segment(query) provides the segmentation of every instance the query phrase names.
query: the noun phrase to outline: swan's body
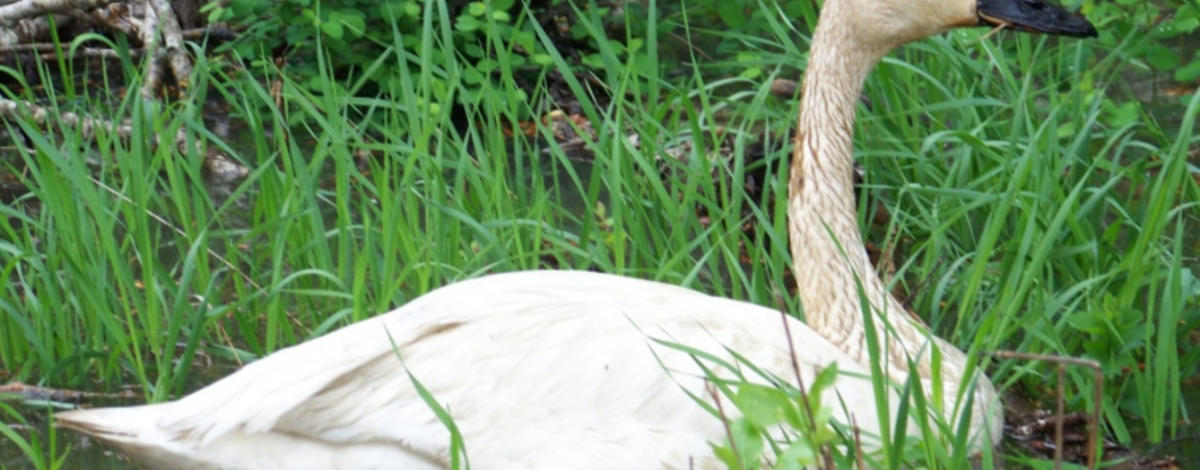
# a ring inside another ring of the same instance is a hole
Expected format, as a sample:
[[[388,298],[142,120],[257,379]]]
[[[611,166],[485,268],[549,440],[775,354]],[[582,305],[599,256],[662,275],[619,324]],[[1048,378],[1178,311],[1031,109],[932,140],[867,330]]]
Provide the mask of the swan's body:
[[[794,380],[793,359],[781,322],[788,321],[800,372],[810,384],[815,370],[835,362],[844,373],[823,397],[843,423],[853,419],[866,436],[879,434],[879,417],[869,382],[858,282],[877,315],[876,328],[885,339],[886,373],[897,382],[914,372],[926,391],[940,373],[945,423],[969,412],[973,448],[999,440],[1001,415],[991,383],[979,373],[967,378],[965,354],[910,322],[871,267],[858,232],[851,185],[851,133],[862,80],[876,61],[899,44],[956,26],[977,24],[981,18],[1051,31],[1021,15],[1061,15],[1060,9],[1011,12],[998,7],[1026,8],[1040,0],[981,0],[978,12],[974,0],[827,0],[814,37],[799,122],[789,195],[789,230],[798,285],[808,324],[752,304],[717,298],[670,285],[595,273],[543,271],[495,275],[445,286],[389,313],[272,354],[179,401],[139,407],[76,411],[59,414],[59,423],[109,441],[142,462],[159,469],[443,468],[448,462],[449,433],[415,391],[405,366],[454,417],[475,468],[711,468],[717,466],[708,443],[725,440],[724,426],[692,398],[708,398],[701,369],[689,355],[651,340],[667,340],[732,360],[731,350],[783,380]],[[1053,18],[1066,34],[1087,34],[1074,18]],[[931,367],[931,348],[941,351],[941,369]],[[893,410],[900,402],[894,393],[888,402]],[[959,404],[973,394],[971,410]],[[895,333],[884,333],[885,321]]]
[[[271,355],[215,384],[175,402],[131,408],[87,411],[95,416],[84,429],[109,439],[140,460],[159,455],[158,469],[185,460],[194,468],[414,468],[394,465],[395,461],[444,462],[450,441],[448,432],[417,394],[392,349],[388,331],[410,371],[448,408],[464,437],[472,464],[475,468],[689,468],[712,468],[709,442],[722,440],[722,423],[690,399],[680,388],[707,397],[702,375],[689,355],[649,340],[659,338],[710,351],[735,364],[725,346],[783,378],[795,380],[778,310],[710,296],[676,286],[611,275],[574,271],[531,271],[496,275],[452,284],[427,294],[397,310]],[[789,320],[803,375],[812,384],[812,370],[835,362],[854,373],[867,374],[855,361],[799,321]],[[845,376],[838,391],[851,410],[875,410],[868,382]],[[871,432],[874,419],[859,414],[857,420]],[[198,443],[208,452],[194,451]]]

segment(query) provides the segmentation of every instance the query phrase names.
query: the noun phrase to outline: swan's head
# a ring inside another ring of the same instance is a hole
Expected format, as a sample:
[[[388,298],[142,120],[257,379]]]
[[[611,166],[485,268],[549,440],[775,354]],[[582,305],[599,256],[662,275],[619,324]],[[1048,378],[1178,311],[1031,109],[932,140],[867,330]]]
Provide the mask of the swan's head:
[[[1096,35],[1096,29],[1085,18],[1044,0],[827,0],[825,7],[829,15],[824,15],[821,22],[831,19],[840,24],[856,41],[863,42],[875,49],[886,51],[908,42],[958,27],[987,26],[1003,27],[1038,33],[1083,37]]]

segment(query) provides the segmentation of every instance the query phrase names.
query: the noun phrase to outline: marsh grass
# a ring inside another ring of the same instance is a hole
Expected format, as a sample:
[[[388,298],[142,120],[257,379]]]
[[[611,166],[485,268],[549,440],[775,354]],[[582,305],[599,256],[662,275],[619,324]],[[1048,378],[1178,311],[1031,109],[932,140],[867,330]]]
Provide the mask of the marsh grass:
[[[597,26],[588,29],[601,60],[590,82],[541,30],[537,36],[553,61],[533,79],[510,64],[516,51],[507,38],[489,32],[487,46],[496,66],[483,83],[467,80],[470,64],[453,49],[452,20],[439,2],[427,2],[420,31],[396,31],[389,51],[363,70],[333,71],[319,54],[320,80],[298,84],[271,64],[201,56],[187,97],[167,105],[80,82],[69,61],[37,64],[38,84],[22,83],[26,71],[7,70],[6,95],[35,100],[32,89],[61,90],[55,105],[134,125],[130,140],[101,132],[92,142],[73,131],[51,134],[24,121],[5,121],[8,130],[29,137],[15,164],[30,193],[0,208],[0,362],[6,379],[77,389],[110,390],[133,383],[150,402],[170,399],[194,389],[201,357],[232,363],[250,360],[403,304],[437,286],[487,273],[550,266],[631,275],[801,312],[782,282],[789,269],[784,206],[788,138],[796,104],[769,94],[771,78],[800,78],[813,11],[789,18],[773,8],[761,37],[709,29],[683,14],[648,8],[652,19],[625,17],[648,28],[639,50],[618,50]],[[1180,381],[1196,374],[1195,330],[1199,317],[1195,230],[1200,229],[1195,126],[1200,94],[1188,96],[1180,128],[1163,129],[1149,116],[1112,127],[1107,106],[1126,66],[1122,48],[1139,41],[1134,32],[1114,50],[1099,50],[1090,42],[1001,33],[987,40],[974,30],[958,31],[906,46],[879,65],[868,81],[856,133],[856,153],[865,168],[859,209],[868,240],[896,248],[890,280],[935,332],[970,352],[1001,388],[1046,400],[1053,367],[1024,361],[987,359],[987,352],[1002,349],[1098,359],[1108,378],[1102,403],[1092,403],[1088,370],[1068,370],[1067,405],[1076,411],[1102,406],[1108,437],[1135,446],[1183,433],[1193,404],[1181,400]],[[596,135],[580,131],[595,160],[574,161],[543,124],[529,140],[504,134],[551,111],[549,71],[558,71]],[[11,427],[42,408],[2,401],[4,446],[15,445],[34,468],[70,467],[54,430],[23,432]],[[178,128],[247,164],[251,175],[232,186],[216,186],[205,177],[201,155],[150,144],[154,135],[173,135]],[[929,439],[919,441],[886,435],[881,467],[956,468],[965,457]],[[207,131],[200,108],[209,99],[224,102],[230,121],[245,123],[245,136],[223,136]],[[707,151],[731,136],[734,155],[744,152],[765,133],[782,147],[757,162],[712,157]],[[754,53],[752,59],[680,53],[671,36],[733,45]],[[750,196],[741,185],[750,169],[766,169],[762,197]],[[136,89],[141,67],[126,59],[109,69]],[[666,158],[667,149],[690,139],[689,159]],[[919,401],[892,429],[901,429],[926,406]],[[382,87],[366,78],[385,70],[396,72]],[[580,7],[581,18],[599,24],[594,8]],[[418,47],[404,47],[403,35],[419,34]],[[682,56],[690,63],[663,65],[660,58]],[[1002,450],[998,457],[1037,462]],[[921,423],[925,430],[961,423]]]

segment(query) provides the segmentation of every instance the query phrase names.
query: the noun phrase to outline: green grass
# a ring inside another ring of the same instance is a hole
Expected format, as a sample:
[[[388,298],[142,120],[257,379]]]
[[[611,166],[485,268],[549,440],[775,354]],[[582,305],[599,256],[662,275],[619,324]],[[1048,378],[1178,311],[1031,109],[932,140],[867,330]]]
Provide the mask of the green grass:
[[[469,66],[450,45],[451,18],[440,8],[427,8],[420,31],[396,32],[388,53],[363,70],[334,72],[317,56],[323,74],[316,84],[296,83],[274,66],[228,58],[200,60],[187,98],[166,106],[79,83],[58,73],[63,64],[40,64],[36,74],[47,88],[64,90],[58,106],[132,124],[133,136],[126,140],[102,131],[93,143],[72,130],[60,137],[19,120],[5,123],[29,136],[33,152],[19,156],[29,194],[0,208],[0,367],[7,379],[65,388],[108,391],[132,383],[152,402],[178,397],[204,383],[201,357],[243,362],[403,304],[437,286],[491,272],[558,266],[661,280],[724,296],[799,310],[781,287],[789,264],[781,199],[786,189],[786,136],[796,105],[767,92],[771,77],[799,79],[808,43],[802,22],[772,14],[760,37],[683,25],[689,17],[667,15],[662,24],[697,40],[738,44],[754,58],[690,57],[694,67],[660,60],[681,55],[651,27],[641,49],[631,54],[598,40],[597,82],[583,82],[570,73],[578,66],[539,36],[597,135],[585,143],[595,161],[575,162],[561,146],[538,139],[512,139],[503,133],[550,111],[546,70],[535,76],[511,66],[516,52],[503,36],[488,36],[498,71],[482,84],[466,80]],[[857,154],[866,169],[859,217],[876,246],[898,246],[896,284],[937,333],[979,355],[999,349],[1099,359],[1107,376],[1102,403],[1092,403],[1090,370],[1068,370],[1067,405],[1077,411],[1101,405],[1110,439],[1141,446],[1175,436],[1192,411],[1181,398],[1180,381],[1196,375],[1200,288],[1196,275],[1200,222],[1196,123],[1200,94],[1183,97],[1183,126],[1163,129],[1149,115],[1113,126],[1113,94],[1130,71],[1121,49],[1138,41],[1134,34],[1112,51],[1084,41],[1003,33],[982,42],[976,29],[923,40],[890,55],[868,80],[856,136]],[[231,188],[214,188],[205,178],[200,154],[148,142],[180,130],[247,164],[252,174]],[[997,385],[1052,402],[1053,366],[1027,361],[984,361]],[[54,468],[65,450],[54,434],[22,433],[4,424],[0,432],[39,468]],[[902,442],[886,453],[890,466],[956,467],[935,443]],[[735,153],[748,149],[766,128],[784,148],[758,163],[710,158],[704,153],[730,134]],[[224,100],[238,133],[233,139],[206,131],[201,104]],[[755,164],[766,168],[765,195],[757,201],[737,184]],[[16,410],[45,419],[41,407],[0,402],[3,423],[20,423]],[[691,158],[681,162],[663,157],[668,147],[692,139]],[[137,81],[140,65],[126,60],[110,71]],[[398,71],[381,89],[366,78],[385,69]],[[33,101],[33,87],[21,86],[3,92]],[[867,224],[882,207],[890,214],[884,226]],[[280,107],[265,82],[280,80]],[[401,37],[419,33],[418,47],[405,47]]]

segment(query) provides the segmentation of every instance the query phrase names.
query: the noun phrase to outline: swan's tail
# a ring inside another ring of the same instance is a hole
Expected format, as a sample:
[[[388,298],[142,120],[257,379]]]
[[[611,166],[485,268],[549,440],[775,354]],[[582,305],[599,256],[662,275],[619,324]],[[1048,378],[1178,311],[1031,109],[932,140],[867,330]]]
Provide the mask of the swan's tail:
[[[412,470],[441,470],[444,466],[439,461],[395,443],[383,442],[331,442],[286,433],[264,432],[247,434],[240,431],[231,432],[203,446],[195,436],[171,434],[158,425],[170,413],[173,402],[123,408],[108,408],[68,411],[56,415],[55,425],[84,433],[116,447],[146,468],[160,470],[169,469],[214,470],[222,469],[287,470],[374,470],[393,468]]]
[[[153,404],[131,407],[85,409],[64,412],[55,414],[55,426],[75,430],[112,445],[152,468],[179,468],[181,454],[187,454],[183,445],[163,432],[156,424],[158,418],[169,404]]]
[[[132,440],[147,433],[148,429],[153,428],[153,417],[156,412],[149,408],[157,408],[156,404],[135,407],[84,409],[63,412],[55,414],[55,426],[75,430],[102,440],[112,442],[123,442]]]

